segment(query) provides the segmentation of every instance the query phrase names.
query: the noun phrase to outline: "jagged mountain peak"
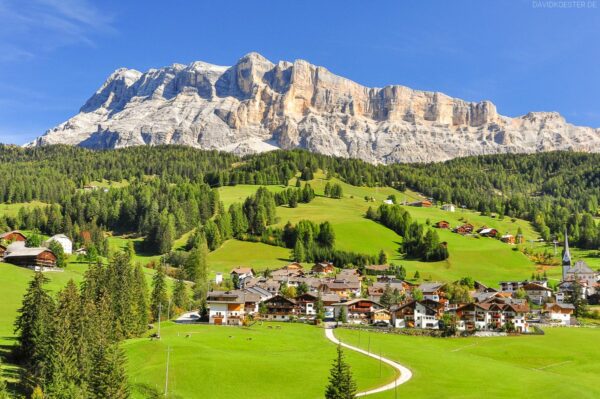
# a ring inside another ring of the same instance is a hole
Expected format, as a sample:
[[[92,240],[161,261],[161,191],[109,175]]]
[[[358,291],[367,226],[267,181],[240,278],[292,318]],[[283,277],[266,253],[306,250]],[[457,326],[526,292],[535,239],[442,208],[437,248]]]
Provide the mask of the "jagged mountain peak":
[[[600,151],[600,130],[570,125],[556,112],[534,112],[515,118],[500,115],[491,101],[470,102],[454,98],[442,93],[414,90],[402,85],[391,85],[380,88],[368,88],[303,60],[273,62],[253,51],[242,56],[232,67],[220,66],[200,61],[153,69],[143,72],[125,68],[116,69],[88,101],[77,115],[47,132],[30,145],[64,143],[94,148],[111,148],[135,145],[178,144],[235,152],[241,154],[281,148],[287,149],[299,147],[326,154],[361,158],[371,162],[415,162],[438,161],[460,156],[494,153],[560,150]]]

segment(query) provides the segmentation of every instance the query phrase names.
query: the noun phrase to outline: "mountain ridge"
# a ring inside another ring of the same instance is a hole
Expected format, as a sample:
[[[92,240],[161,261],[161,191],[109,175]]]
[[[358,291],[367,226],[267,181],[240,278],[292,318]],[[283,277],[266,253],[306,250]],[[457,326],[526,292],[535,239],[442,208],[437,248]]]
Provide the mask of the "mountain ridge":
[[[371,89],[303,60],[272,62],[257,53],[248,53],[230,68],[197,61],[187,65],[176,64],[143,72],[125,68],[118,68],[85,103],[78,114],[47,132],[28,145],[70,144],[97,149],[115,148],[136,145],[179,144],[244,154],[278,149],[304,148],[322,154],[359,158],[372,163],[417,162],[441,161],[462,156],[503,153],[526,153],[557,150],[600,152],[600,129],[571,125],[557,112],[533,112],[514,118],[500,115],[491,101],[470,102],[440,93],[415,90],[397,84]]]

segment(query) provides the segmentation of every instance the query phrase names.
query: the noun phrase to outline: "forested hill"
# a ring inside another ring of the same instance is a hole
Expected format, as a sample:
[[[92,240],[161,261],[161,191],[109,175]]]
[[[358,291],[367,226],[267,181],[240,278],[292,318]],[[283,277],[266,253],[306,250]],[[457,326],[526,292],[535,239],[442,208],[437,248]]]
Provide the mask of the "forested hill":
[[[205,183],[211,187],[236,184],[286,184],[297,172],[308,173],[322,168],[330,176],[334,175],[353,185],[387,185],[402,190],[408,187],[443,202],[450,202],[487,213],[492,213],[531,220],[547,240],[555,233],[561,235],[567,227],[573,240],[587,248],[597,248],[600,244],[600,235],[593,219],[598,215],[598,200],[600,196],[600,155],[565,152],[555,152],[525,155],[495,155],[461,158],[441,163],[419,164],[374,165],[355,159],[338,158],[301,151],[276,151],[243,157],[225,153],[175,146],[138,147],[101,151],[93,151],[71,146],[54,146],[26,149],[13,146],[0,146],[0,201],[9,203],[39,200],[50,203],[59,203],[90,182],[104,179],[114,181],[140,181],[149,176],[156,176],[163,184],[180,183]]]

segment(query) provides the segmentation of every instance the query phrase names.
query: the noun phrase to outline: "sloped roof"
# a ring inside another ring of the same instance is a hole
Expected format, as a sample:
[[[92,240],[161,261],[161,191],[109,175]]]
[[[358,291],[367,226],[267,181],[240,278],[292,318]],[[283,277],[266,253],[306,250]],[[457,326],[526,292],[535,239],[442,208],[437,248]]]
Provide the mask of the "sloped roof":
[[[34,257],[39,255],[44,252],[52,252],[48,248],[42,247],[20,247],[22,248],[11,249],[5,254],[4,259],[8,259],[16,257]]]
[[[589,267],[585,261],[579,260],[572,267],[568,268],[566,272],[569,273],[579,274],[580,273],[594,273],[594,270]]]

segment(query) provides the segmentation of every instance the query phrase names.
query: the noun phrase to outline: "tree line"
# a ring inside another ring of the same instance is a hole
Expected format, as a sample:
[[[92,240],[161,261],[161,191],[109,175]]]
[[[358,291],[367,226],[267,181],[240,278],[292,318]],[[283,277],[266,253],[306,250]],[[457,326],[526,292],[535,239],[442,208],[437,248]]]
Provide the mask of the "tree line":
[[[568,152],[555,152],[532,154],[502,154],[459,158],[444,162],[424,164],[407,164],[373,165],[357,159],[340,158],[311,153],[303,150],[277,151],[241,157],[230,154],[176,146],[136,147],[104,151],[94,151],[68,146],[52,146],[40,148],[23,148],[0,144],[0,202],[11,203],[36,200],[61,204],[78,189],[91,182],[104,179],[148,184],[149,180],[158,178],[160,187],[184,184],[205,185],[212,187],[240,184],[287,184],[299,172],[301,180],[309,180],[318,169],[324,171],[328,177],[337,177],[355,186],[391,186],[401,191],[409,187],[441,203],[452,203],[499,217],[523,218],[532,222],[545,240],[562,239],[565,229],[572,232],[572,243],[585,248],[600,248],[600,229],[594,221],[599,209],[600,177],[597,166],[600,160],[600,155]],[[339,196],[338,188],[330,185],[329,196]],[[160,211],[165,208],[170,209],[164,201],[159,201]],[[135,225],[139,231],[142,218],[138,216]],[[300,199],[288,198],[291,206]],[[73,224],[78,215],[71,215]],[[98,224],[108,225],[103,219]]]
[[[114,256],[109,265],[92,264],[86,272],[82,284],[78,287],[72,280],[53,298],[44,287],[49,280],[41,273],[36,273],[28,286],[15,325],[18,345],[15,350],[15,356],[22,368],[21,383],[23,390],[27,392],[41,391],[49,398],[128,398],[129,394],[124,355],[118,344],[121,340],[142,335],[147,330],[149,321],[147,284],[140,266],[132,267],[129,254],[121,253]]]
[[[403,238],[401,249],[408,257],[417,258],[427,261],[438,261],[447,259],[449,255],[447,244],[441,242],[436,231],[424,225],[412,220],[410,213],[398,205],[390,205],[382,204],[376,209],[369,207],[366,214],[367,218],[376,221],[393,230]]]

